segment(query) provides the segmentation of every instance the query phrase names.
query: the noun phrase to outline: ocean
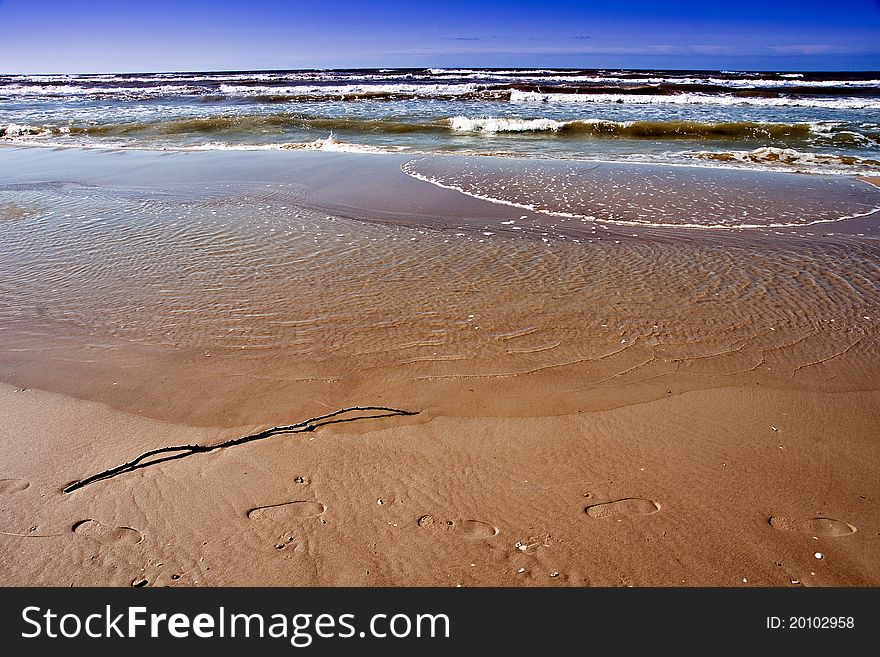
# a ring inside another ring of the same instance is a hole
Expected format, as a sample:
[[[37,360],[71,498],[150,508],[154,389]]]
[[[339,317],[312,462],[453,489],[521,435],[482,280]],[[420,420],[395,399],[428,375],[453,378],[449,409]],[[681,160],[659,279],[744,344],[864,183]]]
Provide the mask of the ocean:
[[[361,69],[335,70],[79,75],[0,75],[0,141],[46,145],[154,149],[291,149],[503,156],[525,158],[652,163],[871,176],[880,172],[880,73],[767,73],[724,71],[666,71],[541,69]]]

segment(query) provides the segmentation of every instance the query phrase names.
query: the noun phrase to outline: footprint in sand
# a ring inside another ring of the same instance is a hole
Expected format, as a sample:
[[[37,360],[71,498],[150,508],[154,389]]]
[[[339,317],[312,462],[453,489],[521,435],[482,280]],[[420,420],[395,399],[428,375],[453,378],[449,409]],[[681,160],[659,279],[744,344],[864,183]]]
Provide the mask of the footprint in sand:
[[[12,494],[26,490],[30,484],[26,480],[11,478],[7,478],[5,479],[0,479],[0,493],[5,494]]]
[[[853,534],[857,531],[856,527],[844,521],[829,518],[819,517],[806,520],[799,520],[774,516],[769,519],[769,524],[776,530],[806,533],[819,537],[839,537]]]
[[[476,539],[489,538],[499,534],[498,528],[488,523],[482,521],[469,519],[465,520],[440,519],[431,514],[427,514],[420,517],[417,522],[419,527],[433,531],[440,532],[455,532],[467,538]]]
[[[585,508],[585,512],[592,518],[608,518],[618,516],[636,516],[649,515],[660,511],[660,505],[652,500],[640,498],[625,498],[616,501],[592,505]]]
[[[114,527],[108,527],[103,525],[97,521],[92,519],[86,519],[76,522],[70,529],[77,534],[88,538],[104,545],[132,545],[140,543],[144,540],[143,534],[134,528],[122,526]]]
[[[318,517],[324,513],[326,509],[325,505],[318,502],[308,501],[293,501],[283,503],[252,508],[246,513],[249,519],[258,521],[265,520],[301,520]]]

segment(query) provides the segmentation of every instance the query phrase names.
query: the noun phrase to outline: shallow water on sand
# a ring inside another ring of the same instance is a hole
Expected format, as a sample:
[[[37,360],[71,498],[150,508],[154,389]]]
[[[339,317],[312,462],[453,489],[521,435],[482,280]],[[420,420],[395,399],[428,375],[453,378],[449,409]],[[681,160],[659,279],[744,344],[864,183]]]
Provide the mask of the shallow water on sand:
[[[274,377],[291,381],[336,381],[388,376],[416,385],[446,382],[519,384],[527,377],[577,369],[580,390],[657,379],[672,373],[760,374],[780,384],[862,389],[876,387],[880,306],[880,244],[875,237],[672,231],[632,235],[632,229],[590,223],[557,230],[537,217],[513,209],[508,218],[437,229],[425,221],[408,226],[351,220],[309,204],[311,193],[291,171],[289,181],[260,184],[229,181],[195,185],[174,181],[104,185],[66,181],[19,182],[0,185],[0,344],[7,373],[20,378],[31,363],[41,362],[47,388],[63,368],[107,361],[130,352],[185,355],[208,373]],[[845,368],[848,376],[837,378],[830,369]]]
[[[869,215],[880,211],[880,192],[873,186],[851,178],[832,176],[804,176],[796,174],[702,169],[697,167],[634,165],[569,161],[538,161],[462,157],[413,159],[403,165],[402,170],[409,175],[480,198],[553,215],[641,226],[666,226],[720,228],[756,228],[801,226]]]

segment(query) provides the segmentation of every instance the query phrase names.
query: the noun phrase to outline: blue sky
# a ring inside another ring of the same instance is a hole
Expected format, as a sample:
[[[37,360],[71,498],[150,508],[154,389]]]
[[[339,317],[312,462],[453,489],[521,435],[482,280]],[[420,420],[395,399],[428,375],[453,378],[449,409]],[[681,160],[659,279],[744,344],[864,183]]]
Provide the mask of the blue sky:
[[[880,70],[880,0],[795,1],[785,0],[628,1],[563,0],[492,2],[480,0],[423,3],[380,0],[303,2],[275,0],[230,1],[110,0],[0,0],[0,73],[105,72],[353,67],[399,67],[524,66],[813,70]]]

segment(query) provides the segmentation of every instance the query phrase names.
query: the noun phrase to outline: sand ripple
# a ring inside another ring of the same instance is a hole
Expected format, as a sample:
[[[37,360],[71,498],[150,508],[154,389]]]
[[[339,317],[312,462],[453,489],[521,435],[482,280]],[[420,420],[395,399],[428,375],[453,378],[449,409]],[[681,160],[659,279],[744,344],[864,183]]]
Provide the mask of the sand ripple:
[[[595,223],[560,222],[558,230],[512,208],[510,219],[496,225],[443,230],[364,223],[307,207],[305,191],[295,185],[246,186],[227,183],[196,187],[176,183],[148,188],[60,184],[2,185],[0,202],[40,210],[0,226],[0,339],[8,354],[42,354],[40,358],[68,358],[66,347],[78,347],[80,362],[97,362],[122,348],[163,348],[203,361],[229,359],[231,376],[325,382],[346,380],[353,372],[392,368],[414,381],[509,381],[529,376],[578,371],[566,384],[574,390],[596,389],[655,380],[672,372],[698,375],[756,373],[799,386],[829,380],[829,369],[848,367],[847,386],[873,385],[880,314],[880,249],[874,239],[710,235],[692,239],[612,232]],[[845,193],[848,183],[817,181],[816,194],[824,195],[834,184]],[[720,206],[732,207],[720,179],[713,183]],[[649,180],[647,184],[681,190],[684,182]],[[622,182],[608,191],[624,198],[630,188]],[[809,195],[791,206],[802,216]]]

